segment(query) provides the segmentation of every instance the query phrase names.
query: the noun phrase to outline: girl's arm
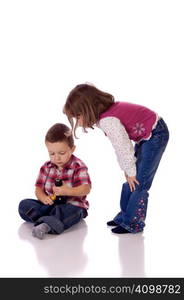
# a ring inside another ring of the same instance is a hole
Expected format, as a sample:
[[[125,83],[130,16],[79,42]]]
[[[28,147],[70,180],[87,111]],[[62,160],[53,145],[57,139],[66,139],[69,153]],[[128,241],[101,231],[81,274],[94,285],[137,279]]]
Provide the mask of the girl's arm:
[[[135,166],[136,159],[134,155],[134,148],[132,143],[124,127],[121,123],[120,120],[114,117],[107,117],[102,119],[99,123],[100,127],[106,134],[110,140],[115,150],[120,167],[129,177],[134,176],[136,176],[136,164]]]
[[[82,184],[82,185],[75,187],[70,187],[66,185],[59,187],[54,186],[53,189],[53,190],[56,195],[71,196],[79,196],[77,197],[85,196],[89,193],[91,189],[91,185],[89,184]]]

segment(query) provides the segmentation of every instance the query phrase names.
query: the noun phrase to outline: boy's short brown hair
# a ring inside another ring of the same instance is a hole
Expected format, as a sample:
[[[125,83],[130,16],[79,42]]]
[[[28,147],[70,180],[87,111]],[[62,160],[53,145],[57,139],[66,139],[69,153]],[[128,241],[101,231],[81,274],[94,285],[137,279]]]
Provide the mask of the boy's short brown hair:
[[[74,145],[74,141],[73,137],[72,132],[69,127],[68,127],[64,124],[60,123],[56,123],[50,128],[46,134],[45,138],[45,142],[55,143],[56,142],[66,142],[71,149]]]

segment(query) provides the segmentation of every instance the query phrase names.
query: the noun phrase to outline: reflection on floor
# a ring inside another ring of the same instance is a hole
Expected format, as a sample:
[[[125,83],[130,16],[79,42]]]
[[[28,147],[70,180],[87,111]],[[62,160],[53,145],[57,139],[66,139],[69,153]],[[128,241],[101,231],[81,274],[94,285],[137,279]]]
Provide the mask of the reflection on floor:
[[[39,265],[44,267],[46,273],[50,277],[60,277],[78,276],[78,274],[82,274],[87,262],[87,255],[84,251],[83,246],[84,240],[87,233],[87,227],[85,221],[84,221],[69,230],[61,235],[47,235],[46,239],[41,241],[31,236],[32,224],[24,223],[19,227],[18,233],[21,240],[25,240],[29,242],[34,249],[36,256],[37,261]]]

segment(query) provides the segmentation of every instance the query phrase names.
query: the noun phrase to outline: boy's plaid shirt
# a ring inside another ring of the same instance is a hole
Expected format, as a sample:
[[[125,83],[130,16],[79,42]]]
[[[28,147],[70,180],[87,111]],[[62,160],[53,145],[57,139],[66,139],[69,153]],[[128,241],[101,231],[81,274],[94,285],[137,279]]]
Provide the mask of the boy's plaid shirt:
[[[47,194],[52,196],[53,192],[52,188],[54,185],[55,179],[58,178],[62,179],[63,183],[64,184],[68,185],[70,187],[75,187],[79,186],[83,184],[91,184],[91,182],[86,165],[79,159],[73,155],[72,155],[69,161],[61,170],[54,164],[50,161],[45,162],[43,166],[40,169],[40,171],[38,177],[34,186],[42,188],[45,192]],[[81,196],[83,197],[74,196],[76,197],[68,197],[67,203],[70,203],[77,206],[87,209],[89,208],[89,204],[87,200],[86,201],[86,196]]]

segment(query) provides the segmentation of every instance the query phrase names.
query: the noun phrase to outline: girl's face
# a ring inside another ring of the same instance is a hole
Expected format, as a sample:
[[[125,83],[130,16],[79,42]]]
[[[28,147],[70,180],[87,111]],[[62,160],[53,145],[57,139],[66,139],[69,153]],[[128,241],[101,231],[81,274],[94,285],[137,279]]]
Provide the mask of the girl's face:
[[[83,120],[83,116],[82,115],[78,115],[76,119],[77,121],[77,126],[82,127],[83,127],[84,121]]]

